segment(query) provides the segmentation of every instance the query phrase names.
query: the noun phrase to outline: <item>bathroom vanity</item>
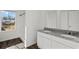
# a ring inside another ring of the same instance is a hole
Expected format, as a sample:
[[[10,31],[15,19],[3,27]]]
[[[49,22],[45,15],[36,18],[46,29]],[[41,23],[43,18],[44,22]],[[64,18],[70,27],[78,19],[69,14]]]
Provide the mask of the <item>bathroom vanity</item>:
[[[46,49],[75,49],[79,48],[79,37],[77,36],[73,36],[65,34],[58,32],[45,30],[39,30],[37,33],[37,44],[39,48]]]

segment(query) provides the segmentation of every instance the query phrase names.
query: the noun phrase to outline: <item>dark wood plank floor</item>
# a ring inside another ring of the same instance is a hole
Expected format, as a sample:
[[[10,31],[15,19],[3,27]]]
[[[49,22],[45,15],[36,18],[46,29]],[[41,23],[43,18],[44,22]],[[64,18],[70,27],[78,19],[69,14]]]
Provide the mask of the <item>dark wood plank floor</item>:
[[[32,45],[26,48],[29,49],[41,49],[36,45],[38,44],[33,44],[35,45]]]
[[[21,43],[22,43],[22,42],[21,38],[16,38],[12,39],[0,42],[0,49],[4,49],[11,46]]]

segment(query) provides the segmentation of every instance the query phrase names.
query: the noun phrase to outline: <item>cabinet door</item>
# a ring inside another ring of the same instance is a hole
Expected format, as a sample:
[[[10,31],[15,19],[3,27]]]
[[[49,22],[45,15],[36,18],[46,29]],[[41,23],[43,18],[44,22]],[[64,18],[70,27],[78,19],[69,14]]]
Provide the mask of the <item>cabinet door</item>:
[[[37,44],[39,48],[48,49],[52,48],[51,47],[51,40],[43,37],[40,35],[38,35],[37,40]]]
[[[51,40],[46,38],[42,38],[43,42],[43,48],[46,49],[50,49],[51,47]]]
[[[60,38],[60,37],[55,37],[54,35],[53,38],[51,40],[52,41],[52,49],[70,49],[70,47],[65,44],[64,44],[64,41],[61,41],[61,39],[64,40],[63,38]],[[60,41],[59,41],[60,40]]]
[[[68,28],[68,11],[61,11],[60,16],[61,25],[61,29],[67,30]]]
[[[52,40],[52,49],[70,49],[70,47],[68,47],[65,45],[61,43],[54,40]]]
[[[69,30],[79,31],[79,11],[70,11],[69,14]]]

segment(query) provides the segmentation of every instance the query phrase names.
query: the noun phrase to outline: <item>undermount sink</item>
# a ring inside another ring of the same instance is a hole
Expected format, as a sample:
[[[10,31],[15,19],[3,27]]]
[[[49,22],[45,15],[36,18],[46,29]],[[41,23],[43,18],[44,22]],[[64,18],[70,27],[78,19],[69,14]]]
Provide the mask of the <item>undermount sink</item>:
[[[69,35],[63,34],[62,35],[62,36],[72,38],[76,39],[77,37]]]

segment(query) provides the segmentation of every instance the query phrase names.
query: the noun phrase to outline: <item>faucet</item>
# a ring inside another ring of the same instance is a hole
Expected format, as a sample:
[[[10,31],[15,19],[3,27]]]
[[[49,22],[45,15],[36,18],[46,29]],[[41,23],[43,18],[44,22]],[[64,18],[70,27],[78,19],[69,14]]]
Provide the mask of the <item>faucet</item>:
[[[69,32],[66,34],[73,35],[73,36],[79,33],[76,32]]]
[[[67,34],[72,35],[72,32],[68,32]]]

